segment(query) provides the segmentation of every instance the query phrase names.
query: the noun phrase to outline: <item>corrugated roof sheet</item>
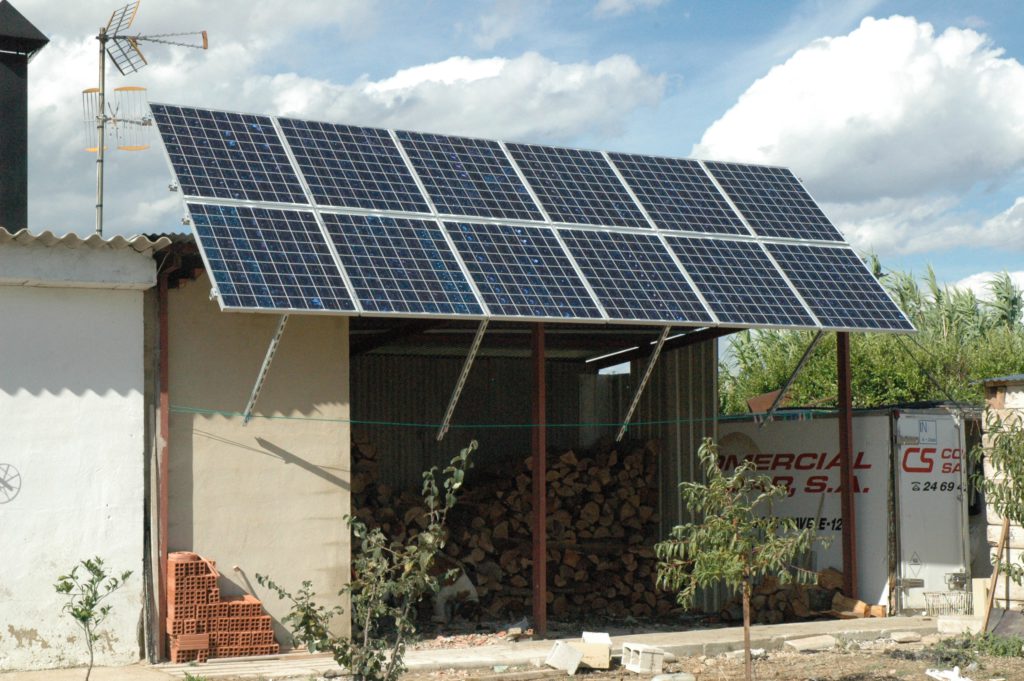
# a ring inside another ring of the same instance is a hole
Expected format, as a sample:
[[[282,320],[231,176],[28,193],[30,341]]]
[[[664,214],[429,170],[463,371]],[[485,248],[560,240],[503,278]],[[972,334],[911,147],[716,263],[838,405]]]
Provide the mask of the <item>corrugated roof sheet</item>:
[[[146,253],[159,250],[171,244],[177,235],[140,235],[129,237],[118,235],[106,238],[93,234],[85,238],[73,233],[59,236],[48,230],[34,234],[25,229],[13,233],[0,226],[0,245],[11,243],[28,246],[39,245],[46,247],[54,247],[102,249],[116,250],[131,249],[139,253]]]
[[[986,378],[980,381],[986,385],[995,384],[1020,383],[1024,381],[1024,374],[1014,374],[1005,376]]]

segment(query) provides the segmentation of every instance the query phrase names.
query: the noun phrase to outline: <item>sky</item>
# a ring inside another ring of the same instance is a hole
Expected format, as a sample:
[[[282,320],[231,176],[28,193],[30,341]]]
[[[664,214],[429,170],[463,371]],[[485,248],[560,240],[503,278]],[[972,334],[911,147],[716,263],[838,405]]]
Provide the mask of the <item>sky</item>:
[[[991,272],[1008,271],[1024,285],[1024,38],[1024,11],[1016,0],[907,0],[756,0],[259,0],[143,0],[130,33],[153,34],[206,29],[209,51],[142,44],[149,66],[126,78],[108,65],[107,86],[144,85],[150,101],[376,126],[617,151],[790,166],[859,253],[877,255],[885,268],[922,274],[930,264],[942,282],[972,286],[981,293]],[[29,226],[32,231],[92,233],[94,223],[95,165],[80,91],[97,84],[97,31],[120,4],[94,0],[11,0],[15,7],[52,40],[29,66]],[[184,231],[181,197],[167,189],[172,177],[156,134],[148,151],[106,153],[105,235]]]

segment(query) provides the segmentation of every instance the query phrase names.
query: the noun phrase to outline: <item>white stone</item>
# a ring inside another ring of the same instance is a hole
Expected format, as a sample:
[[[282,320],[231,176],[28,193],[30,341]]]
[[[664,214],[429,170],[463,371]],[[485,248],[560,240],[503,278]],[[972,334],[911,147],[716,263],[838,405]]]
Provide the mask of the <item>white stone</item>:
[[[829,650],[833,648],[837,645],[837,641],[833,636],[827,635],[820,635],[800,639],[788,640],[783,644],[787,648],[799,652],[816,652]]]
[[[910,643],[916,643],[921,641],[922,637],[919,633],[908,631],[898,631],[890,633],[890,639],[894,642],[899,644]]]

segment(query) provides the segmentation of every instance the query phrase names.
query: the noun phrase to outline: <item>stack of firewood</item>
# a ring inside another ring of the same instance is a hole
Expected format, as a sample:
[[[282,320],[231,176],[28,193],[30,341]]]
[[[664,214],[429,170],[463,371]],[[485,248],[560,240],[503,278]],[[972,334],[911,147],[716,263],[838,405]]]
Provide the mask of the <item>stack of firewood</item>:
[[[657,451],[653,443],[605,443],[586,453],[567,451],[548,457],[547,487],[548,587],[549,612],[554,618],[599,615],[645,617],[663,615],[677,608],[673,596],[655,589],[656,562],[652,546],[658,539]],[[478,589],[482,609],[491,617],[516,616],[530,611],[532,562],[532,490],[531,457],[525,457],[473,469],[451,514],[446,555],[464,568]],[[396,540],[405,540],[425,524],[423,503],[416,489],[397,490],[378,482],[379,465],[376,449],[367,441],[353,444],[352,492],[354,513],[370,525],[378,526]]]
[[[809,584],[796,582],[782,584],[772,577],[767,578],[753,590],[750,601],[751,621],[755,624],[777,624],[783,622],[822,618],[841,618],[886,617],[886,606],[870,605],[862,601],[845,596],[842,592],[843,574],[837,570],[830,568],[817,573],[816,580]],[[725,604],[720,613],[721,619],[734,623],[742,621],[742,601],[739,595]]]

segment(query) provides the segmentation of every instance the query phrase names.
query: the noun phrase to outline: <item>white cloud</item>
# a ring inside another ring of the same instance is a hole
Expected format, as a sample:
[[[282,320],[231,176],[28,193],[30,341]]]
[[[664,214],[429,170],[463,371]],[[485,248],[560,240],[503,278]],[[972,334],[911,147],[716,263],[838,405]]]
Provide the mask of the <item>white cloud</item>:
[[[599,0],[594,9],[595,16],[600,17],[622,16],[633,12],[639,9],[649,9],[664,4],[665,0]]]
[[[145,83],[151,100],[233,110],[263,112],[361,124],[533,141],[567,142],[584,135],[620,133],[628,116],[637,108],[656,105],[663,95],[664,78],[645,71],[630,56],[613,56],[597,62],[561,63],[532,52],[513,58],[476,59],[457,57],[403,69],[375,81],[365,75],[343,82],[291,72],[266,72],[260,65],[276,52],[270,47],[225,40],[206,53],[168,49],[135,79],[109,78],[111,85]],[[86,233],[92,229],[95,180],[93,157],[82,151],[85,145],[79,92],[95,80],[95,40],[55,38],[30,65],[29,139],[30,163],[30,228]],[[135,154],[112,152],[107,156],[106,232],[129,233],[180,229],[178,204],[165,198],[170,177],[156,136],[152,151]]]
[[[886,19],[867,18],[849,35],[815,40],[751,85],[731,109],[709,127],[693,151],[695,156],[786,165],[793,168],[855,245],[880,252],[918,252],[981,243],[1024,248],[1024,236],[1016,236],[1024,223],[1024,207],[1020,204],[986,221],[962,212],[960,202],[978,183],[996,184],[1024,166],[1024,65],[1007,57],[983,35],[969,29],[950,28],[937,35],[931,25],[897,15]]]
[[[991,292],[988,286],[990,281],[999,273],[990,271],[986,271],[973,274],[956,282],[953,287],[971,289],[981,300],[992,300]],[[1008,273],[1012,281],[1018,286],[1024,288],[1024,271],[1013,271]]]
[[[899,198],[937,191],[964,191],[980,180],[997,177],[1024,164],[1024,67],[1014,60],[1002,57],[984,36],[968,29],[951,28],[936,36],[931,25],[899,16],[880,20],[867,18],[850,35],[814,41],[750,86],[735,105],[706,131],[693,153],[701,156],[785,164],[797,169],[822,201],[842,202],[889,197]]]

